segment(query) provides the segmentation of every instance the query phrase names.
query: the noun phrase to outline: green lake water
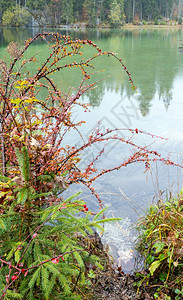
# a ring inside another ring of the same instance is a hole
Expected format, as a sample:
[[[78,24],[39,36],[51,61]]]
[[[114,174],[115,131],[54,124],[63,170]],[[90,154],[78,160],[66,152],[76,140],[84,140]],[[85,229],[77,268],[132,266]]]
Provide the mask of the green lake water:
[[[82,30],[59,31],[61,33],[84,39],[90,39],[103,49],[116,53],[123,61],[132,75],[137,90],[136,94],[132,91],[126,74],[122,70],[114,59],[106,57],[101,58],[96,65],[98,70],[105,69],[105,72],[97,74],[95,79],[103,79],[96,88],[82,99],[92,105],[90,114],[78,109],[73,112],[74,120],[86,120],[86,124],[81,131],[86,139],[95,127],[98,121],[101,121],[102,130],[109,128],[137,128],[167,138],[168,141],[160,140],[156,141],[146,136],[138,136],[135,141],[140,145],[149,144],[151,148],[160,152],[165,157],[169,155],[175,162],[182,163],[183,140],[183,54],[179,53],[178,48],[183,42],[183,31],[179,29],[158,29],[154,30],[148,29],[124,30]],[[122,217],[122,221],[117,225],[107,225],[103,241],[110,245],[113,254],[125,270],[130,268],[130,255],[134,237],[130,226],[149,205],[152,201],[156,201],[160,190],[165,194],[168,189],[176,193],[182,186],[182,170],[175,167],[167,167],[161,164],[152,165],[151,172],[144,173],[144,167],[141,163],[120,169],[120,171],[108,174],[96,182],[95,186],[103,201],[104,205],[109,207],[107,215],[111,216]],[[4,57],[4,50],[10,41],[17,41],[21,44],[40,30],[37,29],[0,29],[0,57]],[[102,168],[112,167],[130,154],[118,143],[110,143],[101,161],[97,162],[97,167]],[[62,72],[55,79],[58,85],[65,91],[70,87],[77,87],[81,79],[76,70],[75,72]],[[65,194],[72,193],[80,188],[89,203],[89,207],[94,210],[98,210],[98,205],[95,199],[85,191],[83,187],[75,186]],[[30,54],[40,52],[40,62],[44,60],[45,44],[38,43],[31,47]],[[75,134],[70,134],[66,139],[66,143],[79,145],[79,137]],[[99,149],[93,148],[84,153],[84,161],[90,160]],[[123,137],[128,136],[125,131]],[[127,260],[123,259],[127,255]]]

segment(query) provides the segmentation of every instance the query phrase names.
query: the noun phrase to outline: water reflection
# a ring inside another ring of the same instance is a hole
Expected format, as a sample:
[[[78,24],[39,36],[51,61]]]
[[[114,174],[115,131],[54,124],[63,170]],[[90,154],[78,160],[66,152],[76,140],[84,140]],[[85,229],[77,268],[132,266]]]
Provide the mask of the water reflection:
[[[167,110],[173,97],[172,87],[175,77],[182,72],[183,60],[182,56],[178,51],[179,42],[182,38],[182,30],[128,30],[88,30],[84,29],[82,30],[71,30],[67,32],[71,36],[94,40],[103,49],[112,51],[118,54],[124,61],[131,73],[138,90],[138,97],[137,99],[142,116],[148,115],[154,98],[157,92],[159,98],[165,105]],[[96,76],[96,80],[105,77],[107,78],[99,84],[97,89],[89,93],[90,102],[92,106],[99,106],[103,98],[106,91],[114,92],[121,95],[125,92],[129,97],[132,93],[127,77],[121,70],[118,63],[107,58],[103,58],[97,61],[97,70],[104,69],[107,71]],[[0,51],[8,45],[8,43],[14,40],[22,44],[27,39],[39,32],[38,28],[11,29],[1,28],[0,33]],[[77,74],[70,77],[70,72],[64,72],[60,76],[59,80],[61,84],[66,89],[70,86],[75,86],[80,83],[77,79]],[[45,49],[45,45],[38,41],[34,48],[34,52],[38,50],[44,53]],[[64,35],[66,32],[60,30]],[[110,78],[106,77],[110,74]]]

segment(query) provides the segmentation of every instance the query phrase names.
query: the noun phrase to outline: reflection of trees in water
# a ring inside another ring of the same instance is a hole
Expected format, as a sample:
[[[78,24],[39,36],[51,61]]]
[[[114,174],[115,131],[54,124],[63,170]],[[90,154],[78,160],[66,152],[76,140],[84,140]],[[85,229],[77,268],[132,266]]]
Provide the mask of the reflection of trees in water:
[[[20,28],[22,29],[16,28],[2,28],[1,37],[1,47],[2,45],[4,46],[8,45],[10,42],[15,41],[19,43],[24,45],[24,41],[28,39],[34,35],[34,33],[35,29],[31,28]]]
[[[157,93],[160,100],[164,101],[164,104],[167,110],[172,99],[172,87],[175,76],[177,73],[177,67],[182,60],[182,58],[178,52],[178,42],[181,32],[165,30],[160,31],[146,30],[141,31],[135,30],[137,31],[128,31],[114,32],[105,39],[105,38],[100,41],[102,49],[110,48],[121,57],[125,59],[125,63],[130,71],[134,80],[135,84],[138,88],[138,94],[137,98],[139,102],[139,106],[142,114],[144,116],[148,114],[151,106],[151,102]],[[110,79],[106,79],[104,84],[102,83],[103,88],[107,87],[107,91],[116,91],[119,93],[123,94],[124,89],[128,97],[133,93],[124,72],[123,75],[119,67],[109,61],[106,62],[106,67],[107,73],[111,74]],[[101,88],[98,91],[98,97],[101,102],[103,91]]]
[[[87,93],[88,98],[89,96],[89,100],[90,106],[91,104],[94,108],[95,107],[99,106],[103,99],[103,97],[105,93],[105,86],[104,82],[103,82],[99,84],[95,89],[91,90]]]
[[[144,116],[148,114],[151,106],[151,103],[157,92],[159,99],[163,101],[167,110],[172,98],[172,86],[174,78],[177,72],[177,67],[182,60],[182,56],[178,52],[178,42],[181,38],[181,32],[174,30],[137,30],[133,31],[127,30],[84,30],[80,31],[68,31],[67,34],[84,39],[89,39],[93,40],[104,50],[112,51],[116,53],[121,57],[131,73],[138,90],[138,94],[137,98],[142,115]],[[97,60],[96,64],[97,70],[105,69],[105,71],[94,76],[95,81],[107,77],[97,85],[98,87],[88,93],[91,105],[95,106],[99,106],[103,98],[106,91],[115,92],[123,95],[124,91],[130,97],[133,92],[128,81],[127,77],[115,60],[104,57]],[[0,42],[4,47],[13,40],[17,41],[23,44],[25,40],[33,35],[33,29],[13,30],[4,28],[1,32]],[[64,70],[56,81],[61,88],[64,87],[65,92],[71,86],[77,87],[81,81],[76,70],[66,71]],[[33,53],[40,50],[44,53],[43,47],[39,41],[33,50]],[[60,32],[65,34],[65,30]]]

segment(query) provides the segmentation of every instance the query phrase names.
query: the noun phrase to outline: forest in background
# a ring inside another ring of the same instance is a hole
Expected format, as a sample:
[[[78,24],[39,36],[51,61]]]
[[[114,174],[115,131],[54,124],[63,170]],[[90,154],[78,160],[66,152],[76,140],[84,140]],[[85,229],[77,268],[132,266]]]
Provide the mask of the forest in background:
[[[126,23],[132,22],[138,25],[139,21],[144,21],[144,23],[150,21],[158,22],[162,21],[167,22],[170,18],[182,24],[183,0],[0,0],[0,20],[3,25],[8,26],[37,25],[43,26],[47,25],[54,26],[63,24],[70,25],[74,23],[80,26],[80,22],[91,27],[102,26],[118,27]],[[34,20],[32,25],[31,20]]]

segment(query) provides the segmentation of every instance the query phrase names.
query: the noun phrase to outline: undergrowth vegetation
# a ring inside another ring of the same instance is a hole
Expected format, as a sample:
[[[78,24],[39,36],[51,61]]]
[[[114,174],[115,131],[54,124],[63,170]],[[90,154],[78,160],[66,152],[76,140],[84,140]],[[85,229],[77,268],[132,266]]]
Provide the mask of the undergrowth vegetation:
[[[43,208],[35,204],[35,200],[39,197],[49,197],[49,193],[36,194],[30,184],[30,173],[27,153],[27,149],[23,148],[21,152],[16,149],[22,180],[22,183],[18,185],[13,179],[4,176],[0,176],[1,181],[0,184],[1,189],[6,186],[6,190],[11,191],[11,205],[5,201],[1,207],[3,210],[0,220],[0,234],[1,238],[0,259],[1,263],[0,278],[0,290],[2,294],[0,298],[11,299],[50,299],[80,299],[79,292],[80,288],[89,284],[89,271],[97,269],[103,269],[99,257],[93,254],[92,247],[88,249],[87,242],[87,238],[88,234],[93,234],[93,229],[95,228],[103,232],[102,224],[111,219],[101,219],[100,216],[104,214],[104,209],[94,216],[92,220],[85,202],[78,198],[79,194],[70,197],[57,204]]]
[[[90,40],[81,40],[53,33],[46,33],[37,35],[25,42],[24,48],[19,47],[17,43],[11,43],[6,50],[10,55],[9,59],[0,61],[0,141],[1,145],[0,166],[0,237],[1,241],[0,250],[0,299],[74,299],[82,299],[82,286],[87,287],[89,275],[102,267],[96,254],[95,257],[84,241],[94,228],[103,231],[102,223],[117,219],[106,219],[102,207],[102,202],[92,185],[94,181],[104,174],[121,168],[136,162],[143,162],[147,171],[151,161],[160,161],[169,165],[175,164],[168,159],[163,159],[160,154],[146,146],[139,146],[133,142],[133,136],[147,133],[137,129],[107,129],[102,133],[99,126],[85,139],[82,135],[80,128],[84,121],[75,122],[72,113],[72,108],[78,105],[88,111],[88,105],[80,101],[82,95],[96,86],[97,82],[91,82],[95,74],[93,62],[101,56],[106,55],[117,60],[122,68],[127,74],[133,90],[135,89],[131,76],[123,62],[114,53],[103,51]],[[120,164],[107,169],[97,170],[95,162],[101,158],[104,152],[104,148],[97,153],[94,159],[81,168],[79,164],[82,160],[82,152],[97,143],[101,145],[117,141],[130,149],[129,156],[121,159]],[[89,211],[86,203],[75,195],[67,199],[63,199],[62,192],[71,185],[79,183],[85,185],[96,198],[100,208],[99,213],[94,213]],[[58,88],[52,78],[53,74],[76,67],[80,72],[81,83],[78,87],[65,93]],[[165,242],[165,246],[160,238],[161,252],[170,250],[166,283],[169,284],[171,267],[179,268],[178,255],[172,264],[173,247]],[[29,47],[39,42],[45,42],[48,48],[44,62],[40,62],[43,57],[38,58],[38,54],[29,57]],[[81,145],[65,145],[65,137],[73,131],[78,135]],[[81,58],[85,48],[87,53],[88,47],[92,48],[89,58]],[[157,268],[154,260],[150,270],[153,275]],[[124,138],[118,133],[124,130],[128,132],[128,137]],[[165,227],[160,227],[162,234],[166,232]],[[161,264],[160,258],[156,264]],[[90,270],[85,269],[89,264]],[[158,138],[148,133],[153,138]],[[178,291],[179,286],[176,282]]]
[[[146,214],[139,221],[138,226],[140,235],[137,241],[137,249],[140,253],[142,257],[144,266],[145,269],[141,272],[136,273],[136,277],[138,278],[138,282],[137,286],[141,289],[149,290],[154,295],[154,299],[161,299],[170,300],[174,299],[179,300],[183,298],[183,195],[182,192],[177,196],[169,199],[165,202],[160,200],[157,205],[152,205]]]

